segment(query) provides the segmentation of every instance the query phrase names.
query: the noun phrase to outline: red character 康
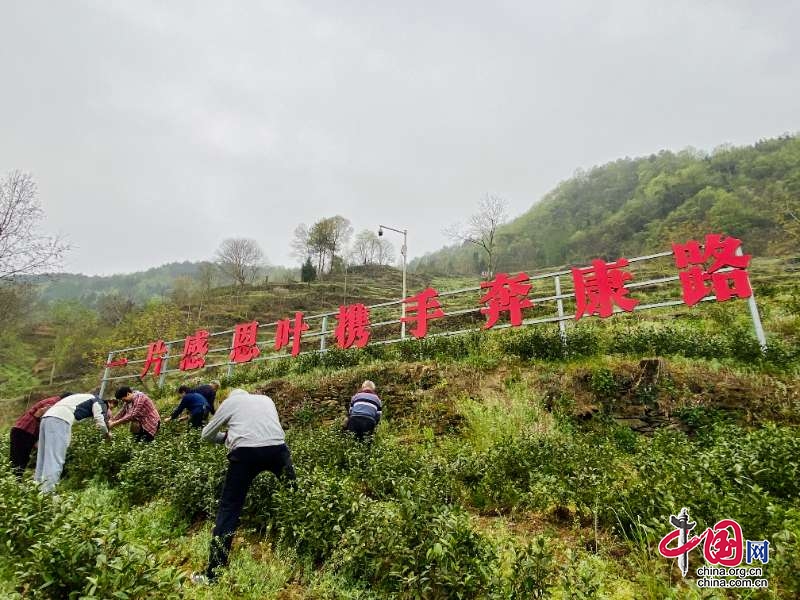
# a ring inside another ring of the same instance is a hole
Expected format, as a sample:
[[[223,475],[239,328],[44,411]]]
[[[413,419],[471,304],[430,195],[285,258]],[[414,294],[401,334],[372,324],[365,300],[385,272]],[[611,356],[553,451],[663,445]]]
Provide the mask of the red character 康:
[[[236,363],[249,362],[260,354],[260,350],[257,345],[256,341],[257,337],[258,322],[255,321],[236,325],[234,333],[233,346],[230,356],[230,361]]]
[[[414,337],[421,338],[427,335],[428,321],[432,319],[441,318],[445,316],[440,304],[436,298],[439,294],[435,289],[428,287],[417,295],[406,298],[404,301],[408,306],[406,310],[406,316],[400,320],[405,323],[415,322],[416,326],[409,331]]]
[[[525,273],[521,273],[511,279],[506,273],[499,273],[493,280],[481,283],[481,288],[488,288],[487,292],[480,300],[480,304],[489,304],[480,313],[488,315],[487,321],[483,328],[488,329],[494,326],[498,320],[501,312],[509,312],[509,320],[514,327],[522,325],[522,309],[532,307],[533,303],[526,297],[530,290],[531,284],[522,283],[529,280],[529,276]]]
[[[679,274],[684,302],[689,306],[693,306],[713,293],[718,301],[727,301],[734,297],[745,298],[752,296],[752,290],[746,269],[752,256],[740,253],[741,240],[733,237],[724,237],[720,234],[708,234],[705,239],[705,243],[702,248],[698,241],[690,240],[684,244],[673,244],[673,250],[676,267],[683,269]],[[705,263],[712,259],[712,264],[705,270]],[[720,271],[727,268],[732,270]]]
[[[300,346],[302,333],[310,328],[303,320],[303,313],[299,311],[295,313],[294,324],[288,319],[278,321],[277,326],[274,346],[275,350],[279,350],[289,344],[291,336],[292,344],[291,356],[296,356],[300,351]]]
[[[369,322],[369,308],[363,304],[359,303],[345,306],[340,306],[337,317],[338,323],[334,333],[339,347],[343,349],[347,349],[354,345],[358,348],[362,348],[367,344],[370,337]]]
[[[575,289],[576,303],[575,319],[579,320],[583,315],[598,315],[602,318],[612,316],[615,305],[625,311],[632,311],[639,301],[626,296],[629,292],[624,283],[633,277],[630,273],[620,270],[630,264],[626,258],[620,258],[617,262],[608,263],[599,259],[593,260],[591,267],[581,269],[573,267],[572,272]]]
[[[168,348],[163,340],[158,340],[148,345],[148,351],[143,370],[139,376],[140,380],[145,377],[152,367],[154,377],[160,375],[164,358],[168,352]]]
[[[208,346],[209,332],[205,330],[197,330],[194,335],[190,335],[185,338],[183,351],[179,366],[180,370],[191,370],[201,368],[205,366],[205,357],[208,352]]]

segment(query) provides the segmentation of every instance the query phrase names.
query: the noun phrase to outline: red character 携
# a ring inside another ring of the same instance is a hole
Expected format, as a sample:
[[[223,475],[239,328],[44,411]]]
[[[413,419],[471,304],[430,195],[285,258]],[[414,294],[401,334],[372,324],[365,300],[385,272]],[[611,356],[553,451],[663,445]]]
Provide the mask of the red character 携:
[[[629,264],[627,258],[620,258],[617,262],[608,263],[599,259],[593,260],[591,267],[581,269],[573,267],[572,272],[575,289],[576,305],[575,319],[579,320],[583,315],[598,315],[603,318],[613,315],[615,305],[625,311],[632,311],[639,301],[628,297],[629,290],[625,286],[625,282],[632,279],[633,275],[621,269]]]
[[[257,345],[256,341],[257,337],[258,322],[254,321],[249,323],[237,324],[235,328],[230,361],[236,363],[249,362],[260,354],[260,350]]]
[[[205,330],[198,330],[192,335],[185,338],[183,351],[179,365],[180,370],[191,370],[201,368],[205,366],[205,357],[208,352],[208,346],[209,332]]]
[[[529,280],[529,276],[525,273],[521,273],[511,279],[506,273],[499,273],[493,280],[481,283],[481,288],[488,288],[487,292],[480,300],[480,304],[487,304],[487,306],[481,309],[481,313],[488,315],[486,323],[483,328],[488,329],[494,326],[498,320],[501,312],[509,312],[509,320],[514,327],[522,325],[522,309],[534,306],[527,296],[531,288],[531,284],[522,283]]]
[[[339,307],[339,312],[336,318],[338,322],[335,331],[335,335],[339,348],[346,349],[354,345],[358,348],[362,348],[367,344],[370,337],[369,321],[369,308],[363,304],[358,303]]]
[[[445,316],[440,304],[436,298],[439,293],[434,289],[429,287],[416,295],[404,299],[404,303],[410,305],[406,309],[406,316],[400,320],[405,323],[416,323],[416,326],[409,331],[414,337],[421,338],[427,335],[428,321],[432,319],[441,318]]]

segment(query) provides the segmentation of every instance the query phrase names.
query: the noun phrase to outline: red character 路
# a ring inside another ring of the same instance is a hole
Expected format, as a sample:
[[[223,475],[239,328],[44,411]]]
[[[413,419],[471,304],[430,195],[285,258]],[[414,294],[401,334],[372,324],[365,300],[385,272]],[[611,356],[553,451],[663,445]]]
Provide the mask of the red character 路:
[[[615,305],[625,311],[632,311],[639,301],[628,297],[629,290],[625,286],[625,282],[633,278],[632,274],[620,269],[630,264],[626,258],[620,258],[617,262],[608,263],[599,259],[593,260],[591,267],[581,269],[573,267],[572,272],[575,289],[576,305],[575,319],[579,320],[583,315],[598,315],[603,318],[613,315]]]
[[[708,234],[705,239],[705,243],[702,247],[698,241],[690,240],[684,244],[673,244],[673,251],[676,266],[681,270],[679,274],[684,302],[689,306],[693,306],[713,293],[718,301],[727,301],[734,297],[745,298],[752,296],[752,290],[746,269],[752,256],[740,253],[741,240],[733,237],[724,237],[720,234]],[[706,262],[713,261],[709,267],[705,268]]]
[[[524,283],[530,279],[526,273],[521,273],[511,279],[506,273],[499,273],[493,280],[480,283],[482,288],[488,288],[487,292],[480,300],[480,304],[487,304],[486,308],[481,308],[481,313],[488,315],[487,321],[483,328],[488,329],[494,326],[498,320],[501,312],[508,312],[512,326],[520,326],[522,322],[522,310],[534,305],[527,297],[532,285]]]
[[[153,377],[160,375],[165,356],[168,352],[168,348],[163,340],[157,340],[149,345],[146,359],[144,365],[143,370],[139,376],[142,380],[153,367]]]
[[[358,348],[362,348],[367,344],[370,337],[369,321],[369,308],[362,304],[358,303],[339,307],[339,312],[336,318],[338,322],[335,331],[335,335],[339,348],[346,349],[354,345]]]
[[[409,331],[414,337],[421,338],[427,334],[428,322],[430,320],[444,317],[445,315],[437,298],[439,293],[434,289],[429,287],[418,294],[404,299],[404,303],[408,305],[406,309],[406,316],[400,320],[405,323],[416,323],[416,326]]]
[[[234,338],[230,355],[230,361],[235,363],[249,362],[260,354],[260,350],[257,345],[256,341],[257,337],[258,322],[254,321],[249,323],[237,324],[234,333]]]
[[[205,357],[208,352],[208,346],[209,332],[205,330],[197,330],[194,335],[190,335],[185,338],[183,351],[179,365],[180,370],[191,370],[201,368],[205,366]]]
[[[296,356],[300,351],[300,346],[302,333],[309,329],[309,325],[303,322],[303,312],[296,312],[293,325],[290,319],[278,320],[274,346],[275,350],[279,350],[288,345],[291,337],[292,344],[291,355]]]

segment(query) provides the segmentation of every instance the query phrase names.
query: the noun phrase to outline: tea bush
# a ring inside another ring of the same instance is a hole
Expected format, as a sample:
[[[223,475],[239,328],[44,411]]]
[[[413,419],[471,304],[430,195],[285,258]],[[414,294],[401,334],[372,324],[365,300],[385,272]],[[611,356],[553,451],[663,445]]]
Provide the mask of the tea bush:
[[[174,569],[160,565],[153,555],[140,546],[128,544],[121,535],[117,521],[104,515],[103,506],[94,511],[88,511],[69,496],[42,495],[37,486],[28,481],[18,482],[11,474],[6,463],[0,466],[0,511],[3,515],[3,525],[0,531],[0,559],[14,564],[14,583],[25,598],[106,598],[113,597],[136,598],[176,598],[182,577]]]

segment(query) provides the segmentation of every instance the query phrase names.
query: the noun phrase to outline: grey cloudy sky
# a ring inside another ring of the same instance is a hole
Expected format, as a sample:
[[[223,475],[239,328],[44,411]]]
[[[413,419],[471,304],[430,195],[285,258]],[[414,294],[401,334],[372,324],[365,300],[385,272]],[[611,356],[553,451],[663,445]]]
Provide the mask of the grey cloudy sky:
[[[243,236],[257,238],[272,264],[290,264],[289,243],[295,225],[338,213],[351,219],[357,230],[382,223],[408,230],[411,257],[444,245],[443,226],[468,214],[487,191],[506,197],[515,216],[576,170],[622,157],[693,146],[707,150],[723,143],[742,144],[800,129],[800,3],[715,1],[454,2],[414,1],[240,2],[0,1],[0,173],[16,168],[34,173],[46,213],[45,230],[66,234],[74,246],[65,269],[99,275],[143,269],[171,261],[209,259],[223,238]]]

